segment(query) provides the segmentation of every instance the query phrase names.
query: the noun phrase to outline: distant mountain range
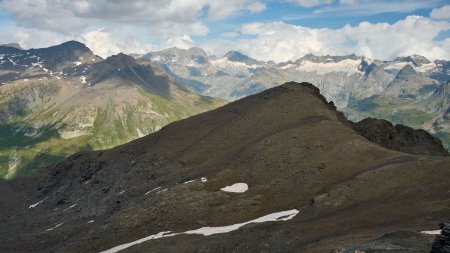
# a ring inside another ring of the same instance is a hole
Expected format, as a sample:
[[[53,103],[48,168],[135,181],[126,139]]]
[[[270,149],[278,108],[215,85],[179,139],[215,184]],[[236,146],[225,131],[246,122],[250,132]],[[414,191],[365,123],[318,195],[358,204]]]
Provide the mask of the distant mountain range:
[[[223,103],[216,99],[200,96],[185,89],[172,78],[167,76],[158,65],[122,54],[103,59],[95,55],[82,43],[71,41],[56,46],[40,49],[22,50],[18,44],[0,45],[0,176],[9,178],[27,173],[48,163],[62,160],[75,152],[108,148],[122,144],[160,129],[168,123],[217,107]]]
[[[317,86],[328,101],[331,101],[351,119],[357,121],[367,117],[376,117],[407,125],[416,128],[424,128],[444,140],[446,147],[450,150],[450,92],[449,88],[450,72],[450,61],[442,60],[430,61],[423,56],[415,55],[397,58],[391,61],[382,61],[352,54],[345,56],[317,56],[310,54],[303,57],[294,62],[275,63],[258,61],[238,52],[232,51],[221,57],[210,55],[200,48],[192,48],[187,50],[171,48],[162,51],[150,53],[141,57],[159,65],[165,72],[191,91],[204,95],[235,100],[281,84],[288,81],[309,82]]]
[[[352,120],[359,121],[367,117],[381,118],[416,128],[423,128],[442,139],[446,148],[450,150],[450,62],[445,60],[430,61],[424,57],[416,55],[397,58],[391,61],[380,61],[357,55],[337,56],[317,56],[309,54],[295,61],[280,63],[258,61],[236,51],[230,51],[222,57],[210,55],[200,48],[183,49],[173,48],[134,57],[122,54],[103,59],[95,55],[84,45],[78,42],[72,41],[48,48],[24,50],[15,43],[0,46],[0,177],[11,177],[24,174],[55,161],[60,161],[74,152],[110,148],[155,131],[172,121],[180,119],[223,105],[226,100],[235,100],[290,81],[307,81],[316,85],[327,100],[332,102]]]

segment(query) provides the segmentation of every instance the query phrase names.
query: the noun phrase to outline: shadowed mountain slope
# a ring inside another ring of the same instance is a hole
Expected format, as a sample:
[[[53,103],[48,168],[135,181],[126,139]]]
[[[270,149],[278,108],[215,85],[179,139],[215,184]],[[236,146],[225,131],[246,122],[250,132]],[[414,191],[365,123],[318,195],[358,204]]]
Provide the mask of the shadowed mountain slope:
[[[329,252],[334,249],[374,240],[391,231],[406,229],[418,231],[435,229],[440,222],[448,218],[450,210],[450,158],[413,155],[386,149],[366,139],[353,130],[351,124],[310,84],[287,83],[283,85],[237,101],[217,109],[172,123],[155,133],[112,149],[75,155],[63,162],[26,177],[0,183],[2,197],[0,205],[0,252],[98,252],[147,237],[143,240],[120,247],[121,252]],[[236,183],[247,183],[248,190],[241,193],[220,190]],[[219,229],[222,233],[206,236],[195,234],[201,231],[211,231],[211,227],[232,226]],[[287,210],[289,214],[274,220],[275,215]],[[14,199],[7,193],[14,192]]]

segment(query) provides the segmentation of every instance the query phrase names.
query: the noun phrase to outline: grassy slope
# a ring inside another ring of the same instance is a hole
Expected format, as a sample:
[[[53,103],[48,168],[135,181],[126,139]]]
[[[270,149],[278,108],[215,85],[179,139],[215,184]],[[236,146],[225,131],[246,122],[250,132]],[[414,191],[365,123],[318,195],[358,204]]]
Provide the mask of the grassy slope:
[[[183,94],[175,99],[168,99],[152,95],[141,90],[140,94],[146,99],[135,105],[124,105],[120,114],[114,114],[115,106],[111,105],[97,108],[92,134],[69,139],[64,139],[60,137],[57,130],[61,126],[57,124],[39,128],[40,137],[29,137],[17,129],[19,125],[36,126],[35,122],[45,122],[59,112],[52,110],[27,112],[0,126],[0,177],[10,178],[28,173],[47,164],[60,161],[74,153],[82,151],[105,149],[122,144],[146,134],[156,131],[168,123],[212,109],[223,103],[193,95]],[[154,116],[142,113],[143,110],[148,110],[149,106],[155,112]],[[52,121],[58,121],[57,117]]]

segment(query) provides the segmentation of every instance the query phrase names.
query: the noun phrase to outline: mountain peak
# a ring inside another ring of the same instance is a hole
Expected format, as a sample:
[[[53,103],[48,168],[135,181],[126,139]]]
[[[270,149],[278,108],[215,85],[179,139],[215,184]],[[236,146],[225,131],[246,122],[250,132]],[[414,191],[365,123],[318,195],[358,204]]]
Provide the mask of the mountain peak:
[[[49,49],[53,48],[61,48],[61,49],[73,51],[78,50],[84,52],[91,52],[91,50],[84,44],[80,42],[72,40],[73,41],[68,41],[56,46],[50,47],[49,48]]]
[[[5,44],[1,44],[0,46],[7,47],[15,48],[18,49],[23,50],[23,49],[20,45],[19,43],[9,43]]]
[[[187,50],[187,51],[191,53],[192,54],[204,56],[205,56],[206,58],[207,54],[202,48],[196,47],[192,47]]]
[[[419,66],[419,67],[423,65],[424,64],[428,64],[432,62],[425,57],[420,55],[412,55],[410,56],[402,57],[398,57],[394,59],[394,61],[401,62],[410,62],[414,64],[415,66]]]
[[[254,61],[253,59],[237,51],[230,51],[226,53],[223,58],[225,58],[231,61],[236,62],[241,62]]]

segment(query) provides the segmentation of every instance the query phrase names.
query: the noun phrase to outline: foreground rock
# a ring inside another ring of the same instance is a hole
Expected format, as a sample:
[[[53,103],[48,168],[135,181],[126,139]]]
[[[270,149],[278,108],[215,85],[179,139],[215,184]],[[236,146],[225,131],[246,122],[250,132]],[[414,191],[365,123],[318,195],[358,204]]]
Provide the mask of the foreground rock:
[[[378,144],[386,148],[412,154],[419,155],[444,156],[449,156],[448,151],[442,146],[442,141],[423,130],[417,130],[400,124],[394,126],[391,122],[381,119],[367,118],[359,122],[353,124],[353,129],[360,134],[369,140]]]
[[[431,253],[450,253],[450,223],[446,222],[448,223],[445,223],[441,224],[441,227],[442,231],[440,235],[437,235],[437,237],[433,244]]]
[[[418,156],[387,149],[368,140],[353,130],[349,122],[328,103],[311,84],[289,83],[235,102],[212,111],[170,124],[156,133],[109,150],[74,155],[65,161],[27,177],[0,183],[0,252],[182,252],[326,252],[375,240],[392,231],[407,230],[417,231],[432,230],[450,214],[450,157]],[[220,190],[236,184],[247,185],[246,190],[229,192]],[[415,237],[411,236],[411,246],[406,240],[403,245],[412,247]]]

